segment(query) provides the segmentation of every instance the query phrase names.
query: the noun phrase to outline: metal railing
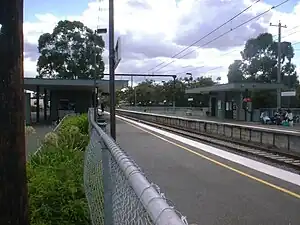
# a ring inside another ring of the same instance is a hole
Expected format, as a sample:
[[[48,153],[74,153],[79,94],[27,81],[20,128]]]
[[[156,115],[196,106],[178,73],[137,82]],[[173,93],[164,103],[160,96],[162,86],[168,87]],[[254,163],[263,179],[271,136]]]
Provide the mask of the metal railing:
[[[84,178],[84,187],[90,211],[91,220],[93,225],[116,225],[120,224],[125,225],[146,224],[165,225],[184,225],[188,224],[186,220],[174,207],[169,205],[165,196],[155,184],[151,184],[144,175],[138,166],[115,142],[111,137],[106,134],[105,129],[105,123],[98,124],[94,121],[93,110],[89,110],[90,136],[90,141],[85,153]]]
[[[293,152],[297,154],[299,153],[300,138],[300,134],[297,130],[291,129],[279,129],[275,127],[269,126],[268,127],[234,123],[224,122],[211,120],[195,119],[168,115],[154,114],[156,113],[141,112],[118,109],[116,112],[119,116],[127,117],[146,122],[151,123],[150,125],[157,124],[193,133],[200,135],[209,136],[213,138],[223,139],[223,141],[242,141],[247,143],[251,143],[255,145],[260,145],[266,148],[273,148],[282,151],[288,151],[289,153]]]
[[[146,112],[162,114],[167,115],[186,116],[187,117],[195,117],[200,118],[207,117],[207,113],[205,112],[209,111],[209,108],[207,107],[175,107],[175,110],[172,106],[168,107],[163,106],[159,107],[155,106],[120,106],[120,109],[130,110],[135,111]]]

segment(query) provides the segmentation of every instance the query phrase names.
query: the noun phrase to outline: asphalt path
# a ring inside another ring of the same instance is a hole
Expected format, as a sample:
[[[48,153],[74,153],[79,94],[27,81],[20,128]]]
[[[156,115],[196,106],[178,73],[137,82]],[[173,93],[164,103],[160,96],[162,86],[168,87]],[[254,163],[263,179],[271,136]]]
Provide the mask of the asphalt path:
[[[264,184],[263,181],[269,182],[284,188],[288,190],[292,193],[297,193],[300,197],[300,187],[295,185],[267,175],[202,151],[193,147],[185,145],[181,143],[181,148],[175,140],[165,141],[136,127],[117,119],[117,142],[138,164],[143,169],[149,180],[159,185],[162,190],[166,195],[175,205],[177,209],[185,215],[190,223],[210,225],[300,225],[300,199],[277,189]],[[262,180],[261,182],[235,172],[185,150],[184,147],[212,158],[231,167],[242,171],[246,174],[257,177]]]

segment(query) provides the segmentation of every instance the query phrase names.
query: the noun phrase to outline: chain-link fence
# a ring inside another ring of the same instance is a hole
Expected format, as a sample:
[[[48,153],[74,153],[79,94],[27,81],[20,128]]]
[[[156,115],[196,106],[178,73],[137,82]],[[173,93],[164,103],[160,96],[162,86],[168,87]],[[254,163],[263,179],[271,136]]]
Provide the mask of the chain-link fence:
[[[91,218],[93,225],[120,225],[133,225],[138,224],[145,225],[149,224],[166,225],[184,225],[188,224],[183,216],[170,205],[164,195],[156,185],[150,183],[137,165],[121,148],[117,146],[113,139],[107,135],[104,128],[105,124],[98,126],[93,119],[93,111],[89,111],[90,133],[90,142],[85,153],[84,181],[84,185],[90,211]]]

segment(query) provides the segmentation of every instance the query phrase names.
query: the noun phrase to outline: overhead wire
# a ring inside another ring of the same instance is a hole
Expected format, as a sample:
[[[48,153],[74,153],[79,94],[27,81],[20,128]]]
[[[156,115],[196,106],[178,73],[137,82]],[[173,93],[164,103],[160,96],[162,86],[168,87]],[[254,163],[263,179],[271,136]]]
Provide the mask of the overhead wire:
[[[256,19],[257,19],[265,14],[278,7],[279,7],[289,1],[290,0],[286,0],[282,2],[274,6],[273,6],[267,10],[248,20],[240,24],[235,27],[230,29],[231,30],[227,31],[220,35],[216,37],[202,45],[198,46],[197,45],[197,49],[205,46],[219,39],[229,33],[233,31]],[[163,66],[153,72],[156,72],[166,67],[176,61],[174,60],[172,60],[172,61]],[[177,58],[178,59],[182,58],[190,54],[196,50],[195,48],[194,50],[190,51],[183,55]]]
[[[191,72],[201,68],[206,66],[198,66],[196,67],[192,65],[188,65],[186,66],[181,67],[181,69],[188,68],[188,67],[192,67],[191,69],[184,71],[176,73],[176,75],[182,74],[187,72]],[[217,57],[220,57],[233,53],[233,52],[240,51],[240,49],[234,49],[234,50],[224,53],[221,54]],[[176,69],[171,69],[173,70],[163,71],[160,73],[169,73],[173,71],[176,71]],[[199,64],[202,63],[204,63],[204,61],[200,61],[202,62],[199,62]]]
[[[205,67],[204,65],[195,67],[192,65],[187,65],[189,66],[184,66],[180,68],[182,69],[190,67],[194,67],[188,70],[183,71],[176,73],[176,75],[185,74],[189,72],[192,72],[202,68]],[[242,49],[235,49],[235,50],[221,54],[217,57],[222,57],[226,55],[230,54],[237,51],[239,51]],[[296,31],[294,32],[289,34],[283,37],[284,38],[293,35],[295,33],[300,32],[300,31]],[[218,68],[220,68],[223,66],[220,66],[213,68],[207,71],[205,71],[205,73]],[[176,71],[176,69],[171,69],[173,70],[163,71],[162,72],[162,73],[166,73],[174,71]],[[300,27],[300,25],[298,25],[288,30],[290,31],[298,27]],[[291,44],[294,45],[300,43],[300,42],[296,42],[294,43]],[[294,51],[299,51],[300,49],[294,49]],[[199,63],[203,63],[205,61],[203,61]],[[276,36],[275,34],[273,37]]]
[[[216,67],[215,67],[211,69],[205,71],[202,73],[207,73],[211,71],[216,70],[220,68],[223,68],[225,66],[218,66]],[[298,44],[300,44],[300,41],[296,41],[298,42],[291,43],[292,46]],[[294,51],[299,51],[300,49],[294,49]],[[237,51],[236,49],[235,51]],[[203,65],[202,67],[204,67]],[[195,70],[197,70],[196,68]]]
[[[187,65],[189,66],[184,66],[180,68],[182,69],[190,67],[194,67],[192,69],[176,73],[176,75],[183,74],[188,73],[186,72],[191,72],[199,69],[204,67],[206,66],[199,66],[195,67],[192,65]],[[238,51],[240,51],[240,49],[236,49],[230,52],[227,52],[227,53],[219,55],[218,57],[221,57],[232,53]],[[295,31],[286,35],[283,37],[281,38],[285,38],[294,34],[300,32],[300,30],[296,30],[298,31]],[[287,30],[288,32],[293,30],[299,27],[300,27],[300,25],[297,25]],[[172,72],[177,70],[175,69],[171,69],[173,70],[163,71],[161,72],[163,73],[167,73]],[[299,51],[300,49],[294,49],[294,51]],[[277,36],[279,35],[273,35],[273,38]],[[209,69],[207,72],[210,71]],[[299,43],[297,42],[298,43],[294,43],[295,44]],[[293,45],[293,43],[291,44]],[[219,68],[218,66],[217,68]]]
[[[202,66],[191,68],[193,69],[183,71],[181,72],[176,73],[176,75],[188,73],[186,72],[192,72],[194,71],[202,68],[206,66],[203,65]],[[218,57],[220,57],[231,54],[232,53],[237,51],[241,51],[238,49],[234,49],[236,50],[233,50],[229,52],[224,53],[219,55]],[[182,68],[184,68],[183,66]]]
[[[293,30],[299,27],[300,27],[300,25],[297,25],[293,27],[285,31],[287,31],[288,32]],[[286,36],[285,37],[289,36],[295,33],[300,32],[298,31],[291,33]],[[273,35],[273,39],[274,38],[278,36],[278,34],[274,34],[276,35]],[[275,38],[277,39],[279,38]],[[283,36],[283,38],[284,38],[284,37]]]
[[[223,68],[223,66],[218,66],[216,67],[215,67],[206,71],[203,72],[206,73],[211,71],[214,70],[221,68]],[[192,70],[184,72],[185,73],[193,71],[199,69],[200,67],[194,67]],[[220,57],[225,55],[229,55],[227,54],[237,51],[239,51],[239,49],[237,49],[231,52],[227,53],[226,53],[222,55],[220,55]],[[300,44],[300,41],[296,41],[298,42],[291,43],[292,46],[298,44]],[[300,51],[300,49],[294,49],[294,51]],[[177,75],[180,74],[184,74],[181,72],[179,73],[175,74]],[[200,66],[202,67],[200,68],[204,67],[206,66]],[[285,37],[287,37],[286,35]]]
[[[300,32],[300,30],[296,30],[298,31],[295,31],[284,36],[281,38],[283,39],[292,35]],[[278,39],[279,38],[275,39],[278,40]],[[278,35],[277,34],[277,36],[278,36]],[[273,35],[273,37],[274,37],[274,36]]]
[[[176,57],[177,56],[187,50],[195,45],[213,33],[232,21],[233,20],[248,10],[256,4],[262,0],[256,0],[256,1],[234,16],[210,32],[199,39],[188,46],[171,57],[172,58]],[[156,68],[164,64],[166,62],[163,62],[150,69],[148,71],[154,70]]]

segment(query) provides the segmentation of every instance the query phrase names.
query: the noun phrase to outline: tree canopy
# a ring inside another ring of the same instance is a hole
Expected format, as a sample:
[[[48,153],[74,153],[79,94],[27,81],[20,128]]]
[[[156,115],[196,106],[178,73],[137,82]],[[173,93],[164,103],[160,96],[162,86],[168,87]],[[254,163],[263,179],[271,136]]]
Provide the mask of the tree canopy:
[[[278,46],[278,42],[274,41],[273,36],[268,33],[264,33],[256,37],[247,41],[242,52],[241,51],[242,60],[236,60],[229,66],[228,75],[228,81],[231,82],[249,81],[253,82],[276,83],[277,81],[277,68]],[[289,42],[281,42],[281,61],[282,65],[281,70],[281,79],[284,84],[289,85],[293,88],[298,83],[297,79],[296,68],[292,61],[294,54],[294,50],[292,44]]]
[[[278,42],[274,40],[272,35],[268,33],[263,33],[254,38],[250,39],[247,41],[241,54],[241,60],[236,60],[228,67],[228,83],[248,82],[277,83],[277,68],[278,46]],[[282,42],[281,45],[281,56],[280,56],[282,65],[281,70],[281,82],[287,86],[287,88],[297,88],[299,83],[297,78],[296,67],[292,62],[294,55],[294,50],[292,44],[289,42]],[[275,105],[274,101],[276,101],[275,92],[270,92],[261,91],[252,93],[255,100],[255,107],[271,107]]]
[[[66,20],[64,21],[60,21],[54,28],[52,33],[45,33],[40,36],[38,42],[38,50],[40,54],[37,64],[37,70],[39,78],[51,78],[74,79],[87,79],[94,78],[95,74],[98,79],[103,77],[104,65],[102,55],[104,47],[104,42],[101,36],[98,36],[94,31],[78,21],[70,21]]]
[[[208,95],[196,95],[190,96],[184,93],[187,88],[192,88],[204,86],[210,86],[216,83],[210,78],[204,77],[200,77],[195,79],[191,76],[182,78],[176,79],[175,82],[172,80],[162,82],[158,84],[153,80],[146,80],[140,83],[134,88],[129,87],[123,90],[117,91],[117,98],[118,102],[124,102],[127,104],[133,105],[136,103],[137,105],[146,106],[152,105],[153,106],[164,105],[168,106],[173,104],[172,103],[175,95],[175,103],[177,107],[191,106],[187,99],[190,97],[194,97],[193,106],[203,107],[208,105]]]

